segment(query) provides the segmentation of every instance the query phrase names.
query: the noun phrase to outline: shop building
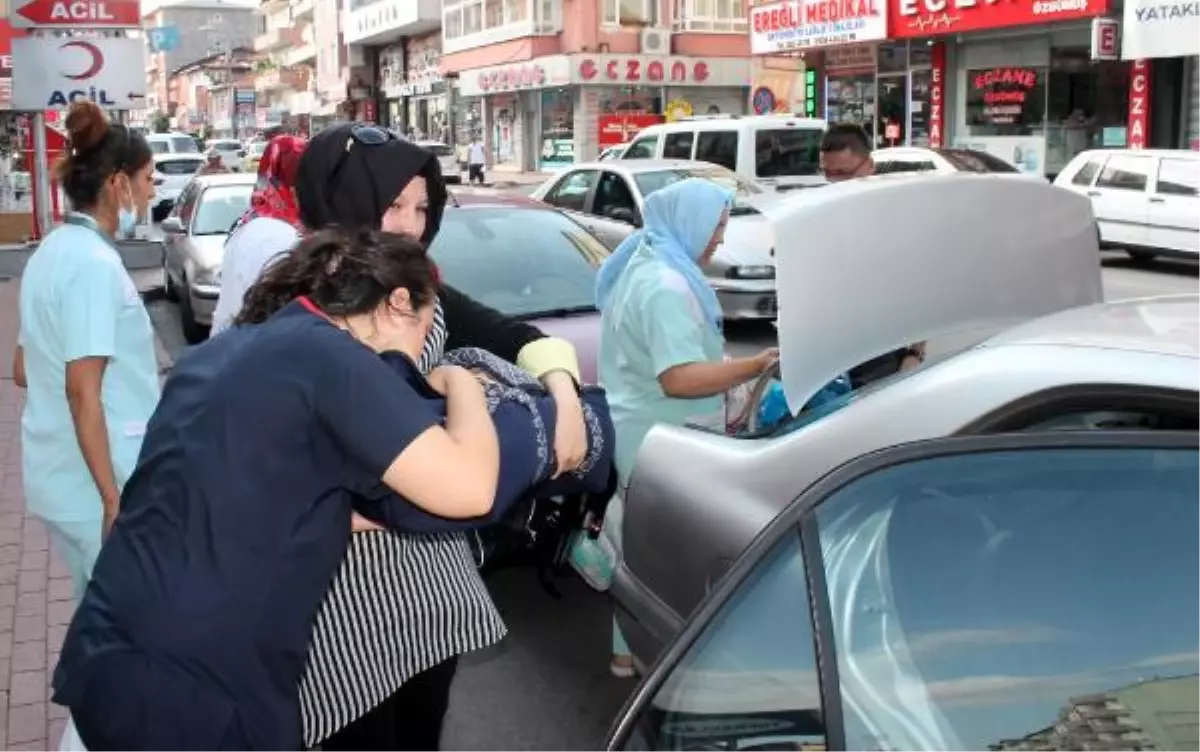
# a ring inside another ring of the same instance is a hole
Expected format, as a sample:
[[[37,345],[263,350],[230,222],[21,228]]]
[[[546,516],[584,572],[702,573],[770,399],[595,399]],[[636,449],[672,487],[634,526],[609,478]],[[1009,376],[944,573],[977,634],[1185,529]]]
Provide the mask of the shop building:
[[[455,80],[453,118],[459,143],[480,135],[493,164],[505,164],[521,170],[545,170],[596,157],[602,144],[629,138],[644,124],[691,114],[745,114],[748,106],[750,71],[744,4],[683,0],[515,0],[503,3],[492,0],[445,0],[442,18],[442,73]]]
[[[379,52],[379,84],[384,103],[382,110],[386,124],[414,138],[434,140],[450,143],[449,99],[446,81],[440,71],[441,47],[440,29],[431,33],[406,39],[382,48]]]
[[[878,146],[905,145],[973,148],[1003,158],[1029,173],[1052,177],[1083,149],[1126,146],[1185,147],[1187,66],[1183,59],[1151,63],[1151,77],[1166,87],[1147,96],[1131,62],[1098,48],[1095,20],[1115,16],[1108,0],[1025,0],[996,4],[955,0],[864,0],[837,8],[850,12],[836,27],[857,29],[853,39],[821,33],[831,23],[809,12],[824,3],[786,2],[751,9],[751,45],[756,54],[790,60],[808,72],[816,112],[830,121],[860,122]],[[1145,108],[1145,121],[1131,122],[1131,110]],[[1143,140],[1130,137],[1142,126],[1148,129]],[[759,96],[757,80],[754,101],[784,98]]]
[[[1152,140],[1157,136],[1171,145],[1200,150],[1200,9],[1194,0],[1125,0],[1121,39],[1121,55],[1129,61],[1134,71],[1130,89],[1131,109],[1141,100],[1148,100],[1150,123],[1138,123],[1142,113],[1131,112],[1130,131],[1139,124]],[[1178,118],[1178,137],[1172,140],[1167,132],[1173,122],[1172,112],[1164,106],[1154,107],[1157,102],[1166,102],[1173,99],[1180,103]],[[1160,114],[1168,118],[1166,127],[1154,120]]]

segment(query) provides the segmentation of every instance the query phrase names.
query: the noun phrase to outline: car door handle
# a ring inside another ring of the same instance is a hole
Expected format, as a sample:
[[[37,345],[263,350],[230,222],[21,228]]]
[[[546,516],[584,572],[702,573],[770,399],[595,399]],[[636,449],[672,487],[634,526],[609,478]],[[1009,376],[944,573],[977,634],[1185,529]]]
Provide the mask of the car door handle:
[[[1148,202],[1159,204],[1165,203],[1165,199],[1161,197],[1150,197]]]
[[[1090,197],[1098,197],[1102,195],[1100,191],[1089,190],[1086,194]]]

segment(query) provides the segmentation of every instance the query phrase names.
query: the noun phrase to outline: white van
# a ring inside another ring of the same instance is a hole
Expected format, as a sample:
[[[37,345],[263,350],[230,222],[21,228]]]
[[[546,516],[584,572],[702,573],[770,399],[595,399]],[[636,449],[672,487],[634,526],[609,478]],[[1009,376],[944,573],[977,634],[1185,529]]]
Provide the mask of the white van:
[[[1148,259],[1160,254],[1194,258],[1200,256],[1200,153],[1188,150],[1105,149],[1084,151],[1075,157],[1055,178],[1055,185],[1088,197],[1099,225],[1102,245],[1123,248],[1135,259]]]
[[[826,182],[819,168],[819,149],[826,127],[824,120],[782,115],[747,116],[714,115],[682,118],[670,123],[654,125],[641,130],[620,159],[669,159],[698,160],[723,166],[748,180],[782,189],[822,185]]]

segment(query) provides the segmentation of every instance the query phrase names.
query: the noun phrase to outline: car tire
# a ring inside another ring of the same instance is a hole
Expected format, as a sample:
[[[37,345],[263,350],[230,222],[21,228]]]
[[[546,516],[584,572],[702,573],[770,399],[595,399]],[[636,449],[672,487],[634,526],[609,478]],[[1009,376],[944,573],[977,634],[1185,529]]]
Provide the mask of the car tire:
[[[163,272],[164,295],[168,301],[176,303],[180,302],[178,287],[175,284],[168,270],[164,259],[163,267],[162,274]]]
[[[201,324],[195,319],[195,315],[191,300],[191,296],[185,280],[179,295],[179,302],[181,329],[185,340],[189,345],[199,344],[208,338],[210,332],[210,328]]]

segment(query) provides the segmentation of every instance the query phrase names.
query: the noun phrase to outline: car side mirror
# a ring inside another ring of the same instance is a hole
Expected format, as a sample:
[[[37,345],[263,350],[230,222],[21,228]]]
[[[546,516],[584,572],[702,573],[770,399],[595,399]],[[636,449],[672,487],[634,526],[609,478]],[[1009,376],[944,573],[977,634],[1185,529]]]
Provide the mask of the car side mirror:
[[[640,224],[634,211],[631,209],[623,207],[614,207],[608,210],[607,215],[611,219],[627,223],[638,227]]]
[[[184,234],[184,228],[179,217],[171,216],[164,219],[161,223],[161,229],[164,234],[171,235]]]

